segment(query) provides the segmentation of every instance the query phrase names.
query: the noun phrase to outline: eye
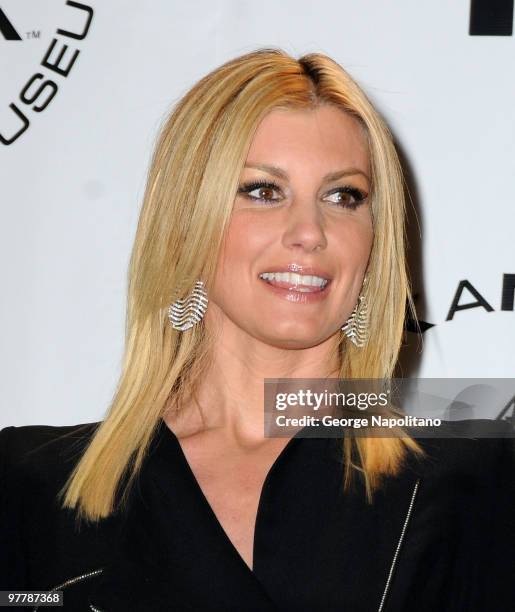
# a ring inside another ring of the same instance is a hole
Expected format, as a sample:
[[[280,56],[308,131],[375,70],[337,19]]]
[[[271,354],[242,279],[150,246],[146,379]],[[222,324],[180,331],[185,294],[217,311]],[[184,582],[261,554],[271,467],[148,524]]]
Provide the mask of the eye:
[[[368,198],[368,194],[357,188],[348,185],[346,186],[338,187],[330,191],[328,195],[338,196],[329,201],[340,206],[354,210]]]
[[[281,197],[272,197],[274,191],[279,191],[280,188],[274,183],[267,181],[255,181],[242,185],[238,190],[238,194],[243,195],[249,199],[256,201],[268,202],[269,203],[279,201]],[[257,195],[250,195],[254,192],[257,192]]]

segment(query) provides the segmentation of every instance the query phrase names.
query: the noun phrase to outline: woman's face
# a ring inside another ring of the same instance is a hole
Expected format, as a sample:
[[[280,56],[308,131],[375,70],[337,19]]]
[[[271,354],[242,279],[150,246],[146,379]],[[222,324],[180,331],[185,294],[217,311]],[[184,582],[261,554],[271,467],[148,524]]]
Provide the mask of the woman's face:
[[[320,344],[338,332],[354,308],[361,288],[372,245],[373,233],[369,199],[370,183],[369,157],[365,138],[356,120],[335,107],[327,105],[313,110],[274,110],[267,115],[258,127],[247,156],[210,299],[209,317],[221,315],[224,330],[241,331],[267,344],[283,348],[306,348]]]

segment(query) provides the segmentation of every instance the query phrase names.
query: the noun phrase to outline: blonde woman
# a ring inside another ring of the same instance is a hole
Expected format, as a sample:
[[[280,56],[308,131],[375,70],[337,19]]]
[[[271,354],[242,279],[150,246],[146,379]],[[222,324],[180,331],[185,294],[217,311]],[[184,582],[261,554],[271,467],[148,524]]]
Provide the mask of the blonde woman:
[[[2,589],[62,590],[65,609],[109,612],[170,610],[293,611],[507,610],[510,606],[509,564],[498,557],[509,548],[509,507],[513,492],[508,464],[509,440],[477,439],[417,440],[411,437],[271,438],[263,434],[263,382],[265,378],[391,378],[402,340],[406,302],[414,313],[405,267],[403,180],[390,131],[356,82],[332,59],[316,52],[295,60],[280,49],[261,49],[229,61],[203,78],[176,104],[160,134],[152,161],[130,264],[125,356],[118,389],[103,421],[79,426],[6,428],[0,432],[4,489],[2,525]],[[362,325],[351,318],[357,306]]]

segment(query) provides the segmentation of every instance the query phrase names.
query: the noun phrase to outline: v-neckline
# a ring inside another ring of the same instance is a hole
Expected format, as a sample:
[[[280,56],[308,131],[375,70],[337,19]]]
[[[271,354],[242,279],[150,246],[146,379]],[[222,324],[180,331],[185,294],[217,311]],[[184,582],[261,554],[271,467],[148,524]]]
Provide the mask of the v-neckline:
[[[290,452],[292,447],[303,437],[298,434],[308,428],[304,427],[288,440],[288,441],[277,456],[268,471],[263,481],[258,499],[258,503],[254,525],[252,540],[252,548],[253,552],[252,567],[247,564],[225,530],[199,483],[176,434],[170,428],[162,418],[161,423],[162,432],[171,439],[177,448],[178,454],[187,472],[189,479],[197,494],[203,506],[210,516],[215,526],[226,546],[236,557],[238,561],[251,576],[256,577],[256,537],[260,523],[260,516],[262,513],[262,506],[264,493],[274,472],[277,471],[277,466],[283,462],[286,455]]]

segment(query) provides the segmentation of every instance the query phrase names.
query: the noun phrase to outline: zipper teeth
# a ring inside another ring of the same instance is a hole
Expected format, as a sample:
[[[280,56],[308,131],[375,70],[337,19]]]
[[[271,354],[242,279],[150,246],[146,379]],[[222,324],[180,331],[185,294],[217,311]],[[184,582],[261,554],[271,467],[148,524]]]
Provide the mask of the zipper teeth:
[[[71,585],[91,577],[99,574],[103,572],[103,569],[99,569],[71,578],[47,591],[50,592],[54,592]],[[33,608],[33,612],[36,612],[40,606],[38,605]],[[96,612],[100,612],[102,611],[92,608]]]
[[[382,612],[387,593],[390,585],[393,574],[400,549],[401,548],[405,533],[410,517],[420,482],[420,479],[417,479],[412,494],[410,502],[406,516],[397,545],[387,579],[384,590],[378,610],[378,612]]]

